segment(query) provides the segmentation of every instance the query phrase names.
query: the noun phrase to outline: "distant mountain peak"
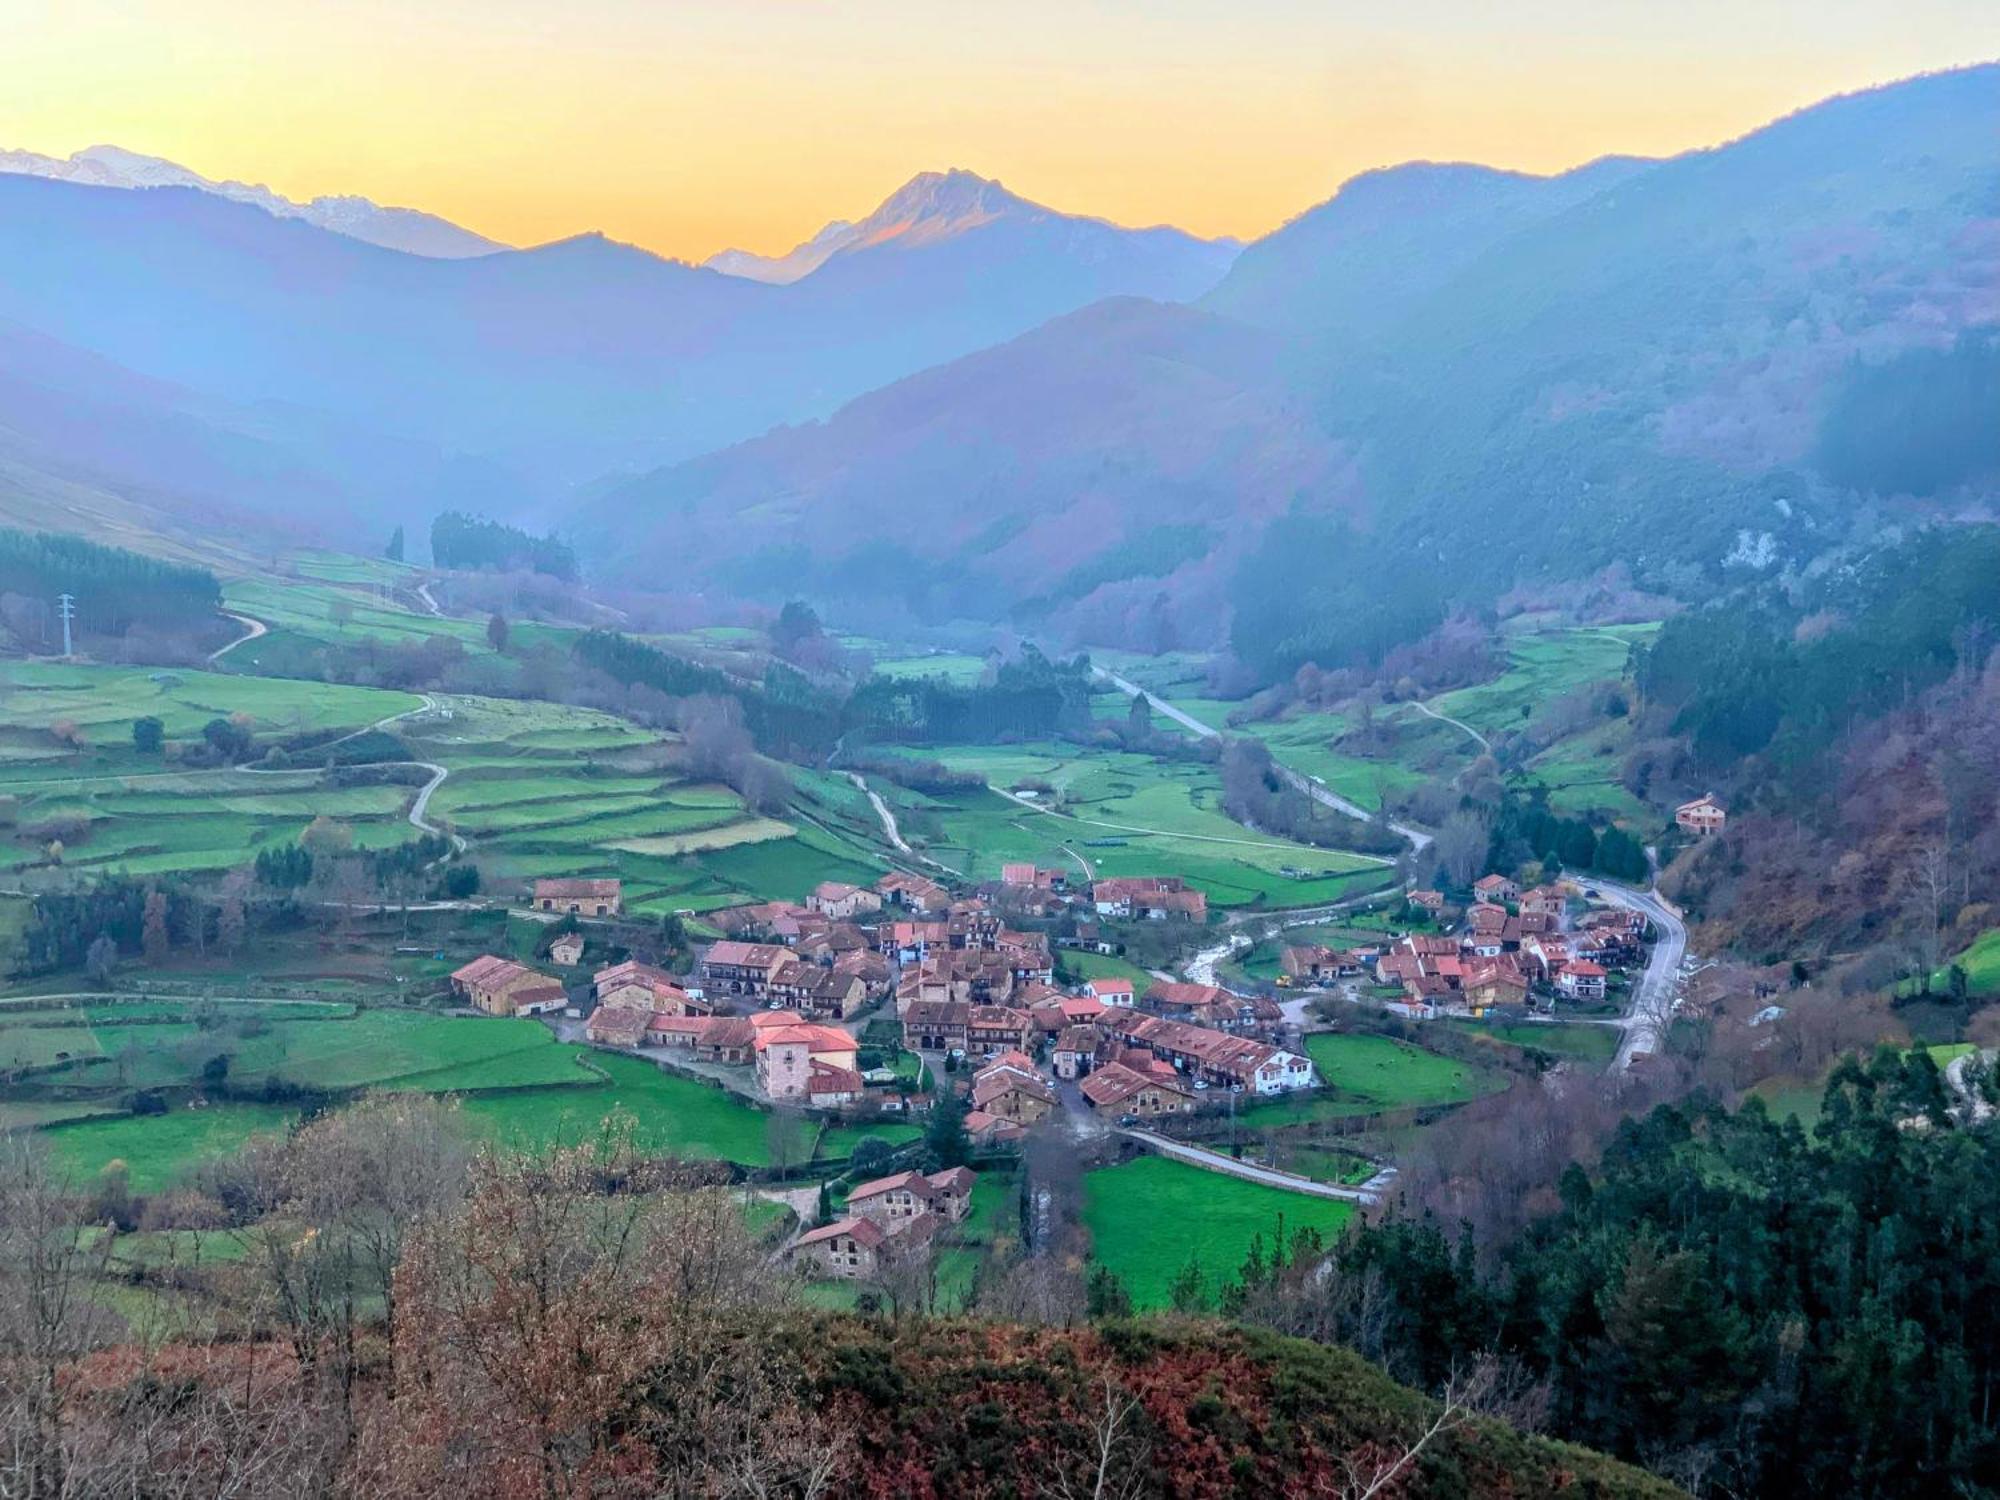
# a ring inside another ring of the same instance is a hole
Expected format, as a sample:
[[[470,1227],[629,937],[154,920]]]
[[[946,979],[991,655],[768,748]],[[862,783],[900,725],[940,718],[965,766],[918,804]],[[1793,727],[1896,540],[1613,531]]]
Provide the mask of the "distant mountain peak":
[[[702,264],[725,274],[782,285],[803,279],[840,255],[879,248],[915,250],[938,244],[1003,220],[1073,226],[1111,235],[1170,237],[1230,254],[1240,246],[1234,240],[1201,240],[1170,227],[1128,228],[1094,216],[1066,214],[1017,195],[998,181],[962,168],[919,172],[883,200],[869,215],[858,221],[833,221],[784,256],[770,257],[734,248],[717,253]]]
[[[721,273],[777,284],[788,284],[809,275],[834,256],[853,250],[892,244],[908,249],[936,243],[1012,214],[1048,215],[1050,211],[1012,194],[998,182],[961,168],[920,172],[887,197],[864,220],[834,220],[782,257],[767,257],[733,247],[711,257],[703,264]]]
[[[381,206],[366,198],[352,195],[325,195],[303,203],[285,197],[262,184],[213,180],[171,161],[109,144],[98,144],[77,151],[65,160],[29,151],[0,150],[0,173],[34,176],[114,189],[189,188],[260,208],[275,217],[300,220],[377,246],[431,258],[456,259],[487,255],[509,247],[419,210]]]

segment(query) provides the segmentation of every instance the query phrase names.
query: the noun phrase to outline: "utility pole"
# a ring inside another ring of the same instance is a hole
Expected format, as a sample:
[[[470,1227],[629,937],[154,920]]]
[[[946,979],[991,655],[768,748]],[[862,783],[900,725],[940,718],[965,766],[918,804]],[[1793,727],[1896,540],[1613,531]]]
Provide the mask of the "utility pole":
[[[58,602],[59,616],[63,625],[64,646],[63,656],[68,659],[72,654],[72,623],[75,611],[75,600],[73,595],[66,592],[59,595]]]

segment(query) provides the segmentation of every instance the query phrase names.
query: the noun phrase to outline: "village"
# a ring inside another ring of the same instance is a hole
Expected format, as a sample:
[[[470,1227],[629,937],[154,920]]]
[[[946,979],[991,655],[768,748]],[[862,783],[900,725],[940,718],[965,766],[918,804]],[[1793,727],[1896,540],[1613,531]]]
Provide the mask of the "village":
[[[856,1122],[955,1113],[972,1162],[1007,1164],[1037,1127],[1064,1130],[1081,1142],[1118,1136],[1153,1146],[1172,1125],[1325,1086],[1304,1043],[1343,1007],[1368,1008],[1409,1021],[1602,1010],[1611,985],[1646,958],[1647,919],[1569,881],[1523,888],[1500,874],[1482,876],[1457,904],[1437,889],[1411,890],[1378,941],[1346,946],[1286,944],[1275,984],[1253,994],[1149,971],[1148,981],[1103,976],[1058,983],[1065,954],[1114,955],[1132,924],[1173,923],[1188,949],[1207,937],[1206,897],[1174,875],[1072,881],[1063,871],[1008,864],[1000,881],[956,893],[922,873],[890,872],[870,886],[824,881],[802,900],[723,908],[702,919],[718,933],[681,973],[624,952],[592,966],[591,948],[624,912],[618,880],[536,880],[527,910],[552,927],[547,968],[485,954],[450,975],[455,997],[486,1016],[541,1016],[565,1036],[697,1074],[773,1108]],[[850,1185],[838,1210],[805,1216],[786,1253],[812,1275],[867,1282],[927,1247],[967,1214],[974,1170],[912,1155],[909,1169]],[[1196,1163],[1233,1171],[1229,1160],[1189,1147]]]

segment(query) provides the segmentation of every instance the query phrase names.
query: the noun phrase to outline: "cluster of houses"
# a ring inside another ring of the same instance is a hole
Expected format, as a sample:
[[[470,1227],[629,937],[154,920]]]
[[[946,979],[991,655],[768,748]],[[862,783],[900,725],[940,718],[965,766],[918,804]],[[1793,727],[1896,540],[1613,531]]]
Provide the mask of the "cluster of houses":
[[[1037,867],[1031,863],[1009,863],[1002,866],[1001,895],[1010,905],[1026,907],[1041,915],[1055,916],[1066,911],[1090,911],[1102,917],[1130,920],[1182,920],[1205,923],[1208,914],[1206,894],[1190,887],[1181,876],[1105,877],[1072,885],[1066,870]]]
[[[960,895],[919,874],[892,872],[870,887],[823,881],[801,902],[759,902],[707,914],[721,933],[684,976],[635,959],[601,967],[591,976],[586,1038],[603,1047],[677,1049],[695,1062],[750,1067],[759,1093],[772,1101],[828,1110],[858,1105],[870,1097],[848,1021],[890,1001],[904,1048],[964,1062],[970,1077],[968,1130],[977,1144],[1006,1144],[1059,1105],[1058,1082],[1077,1081],[1089,1106],[1125,1117],[1192,1111],[1209,1088],[1268,1095],[1316,1083],[1310,1061],[1280,1045],[1285,1020],[1276,1002],[1205,985],[1156,982],[1139,995],[1128,979],[1098,979],[1073,992],[1058,987],[1049,935],[1011,924],[1076,909],[1088,920],[1064,924],[1087,946],[1103,946],[1094,920],[1203,920],[1206,898],[1177,877],[1107,877],[1072,890],[1063,872],[1010,864],[999,885]],[[451,986],[467,1004],[495,1015],[543,1014],[573,1006],[560,979],[489,954],[454,972]],[[623,911],[617,881],[536,881],[531,898],[536,910],[588,919]],[[580,933],[563,933],[549,948],[555,963],[574,966],[584,950]]]
[[[1473,884],[1473,900],[1453,932],[1413,932],[1376,946],[1341,949],[1309,945],[1288,946],[1280,957],[1285,984],[1322,985],[1370,976],[1377,985],[1401,991],[1391,1007],[1412,1016],[1483,1015],[1490,1009],[1523,1006],[1537,992],[1582,1003],[1604,1000],[1611,973],[1641,960],[1647,924],[1640,913],[1618,908],[1590,907],[1573,924],[1567,921],[1569,894],[1556,884],[1523,889],[1506,877],[1490,873]],[[1441,892],[1421,889],[1409,894],[1409,904],[1448,925],[1450,910]]]
[[[906,1171],[857,1185],[848,1192],[843,1217],[800,1236],[789,1248],[794,1262],[831,1278],[868,1279],[877,1275],[891,1258],[924,1254],[939,1231],[967,1217],[978,1175],[966,1167],[928,1174]]]

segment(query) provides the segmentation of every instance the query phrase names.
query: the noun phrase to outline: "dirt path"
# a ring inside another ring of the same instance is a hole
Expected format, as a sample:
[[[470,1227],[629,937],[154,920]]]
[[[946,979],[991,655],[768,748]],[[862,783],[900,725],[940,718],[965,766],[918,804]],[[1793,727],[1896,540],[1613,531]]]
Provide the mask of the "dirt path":
[[[207,660],[212,663],[250,641],[260,638],[269,632],[266,623],[254,617],[233,610],[222,610],[222,614],[246,627],[246,633],[208,655]]]
[[[906,854],[915,853],[901,835],[896,818],[882,797],[870,787],[860,773],[851,771],[846,774],[853,785],[864,793],[881,824],[886,838],[897,851]]]
[[[1121,676],[1102,668],[1095,668],[1096,674],[1132,698],[1142,698],[1156,710],[1202,739],[1215,737],[1219,731]],[[1290,785],[1321,805],[1362,822],[1376,821],[1376,815],[1334,792],[1321,781],[1278,763],[1277,769]],[[1431,834],[1412,826],[1389,822],[1390,829],[1410,843],[1419,852],[1431,842]],[[1386,865],[1396,861],[1374,856],[1356,854],[1361,858],[1374,860]]]
[[[1457,728],[1477,742],[1485,751],[1490,752],[1493,747],[1485,736],[1461,720],[1439,713],[1420,701],[1411,699],[1410,706],[1430,718]]]

